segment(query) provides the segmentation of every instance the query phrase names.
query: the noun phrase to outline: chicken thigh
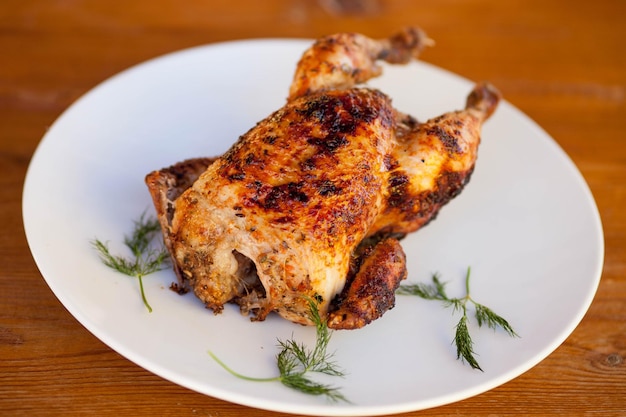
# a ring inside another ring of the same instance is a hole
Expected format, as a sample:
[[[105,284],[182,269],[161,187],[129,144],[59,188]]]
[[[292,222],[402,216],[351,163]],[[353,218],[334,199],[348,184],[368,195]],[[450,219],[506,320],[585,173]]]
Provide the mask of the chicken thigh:
[[[317,300],[320,316],[334,329],[357,329],[373,321],[394,306],[394,292],[407,273],[404,253],[398,239],[431,221],[443,205],[460,192],[473,170],[482,124],[496,108],[500,94],[488,84],[478,85],[468,96],[466,108],[422,123],[393,109],[390,98],[378,90],[357,86],[382,72],[376,60],[404,64],[417,56],[429,40],[420,29],[409,28],[388,39],[374,40],[358,34],[343,33],[322,38],[306,51],[298,64],[286,104],[250,129],[223,156],[185,161],[147,175],[146,180],[163,230],[164,240],[172,256],[180,290],[189,289],[217,314],[227,302],[238,302],[243,313],[252,315],[254,320],[262,320],[272,311],[295,323],[311,324],[309,300]]]

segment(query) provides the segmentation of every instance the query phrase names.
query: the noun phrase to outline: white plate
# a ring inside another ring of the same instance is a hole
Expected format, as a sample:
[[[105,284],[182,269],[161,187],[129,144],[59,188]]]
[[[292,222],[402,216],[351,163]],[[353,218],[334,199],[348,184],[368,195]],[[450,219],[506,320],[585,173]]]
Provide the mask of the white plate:
[[[334,332],[330,348],[348,377],[332,379],[352,403],[331,403],[321,397],[307,396],[274,383],[249,382],[230,376],[207,355],[208,349],[239,371],[254,376],[275,376],[276,339],[293,337],[311,346],[315,343],[313,330],[273,317],[262,323],[251,323],[233,307],[215,317],[190,294],[182,297],[167,289],[175,276],[169,269],[145,278],[146,293],[155,312],[149,314],[140,300],[137,281],[104,267],[89,242],[95,237],[110,242],[113,252],[123,252],[122,237],[132,231],[132,221],[152,206],[144,181],[146,173],[186,158],[221,154],[245,131],[284,103],[295,63],[309,42],[298,40],[257,40],[203,46],[173,53],[129,69],[99,85],[71,106],[50,128],[33,157],[24,187],[23,214],[28,242],[41,273],[59,300],[87,329],[123,356],[161,377],[201,393],[248,406],[284,412],[317,415],[373,415],[397,413],[437,406],[474,396],[515,378],[545,358],[567,338],[585,314],[599,284],[604,252],[601,223],[592,195],[579,172],[560,148],[543,130],[505,101],[485,126],[476,172],[463,193],[442,210],[437,220],[402,242],[409,259],[409,282],[428,282],[432,272],[440,272],[451,296],[462,296],[465,269],[472,266],[472,296],[508,319],[522,338],[511,338],[503,332],[470,327],[483,372],[476,371],[456,360],[452,339],[457,317],[436,302],[400,296],[395,309],[362,330]],[[463,106],[471,82],[422,62],[401,67],[386,67],[384,76],[370,83],[390,94],[396,107],[422,120]]]

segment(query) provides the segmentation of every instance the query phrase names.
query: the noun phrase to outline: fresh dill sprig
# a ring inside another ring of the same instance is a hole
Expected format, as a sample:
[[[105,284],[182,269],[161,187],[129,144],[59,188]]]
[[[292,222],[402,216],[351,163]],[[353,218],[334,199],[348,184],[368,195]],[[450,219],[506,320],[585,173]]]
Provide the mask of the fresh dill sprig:
[[[278,346],[282,349],[276,357],[279,376],[266,378],[258,378],[246,376],[235,371],[224,363],[212,351],[207,352],[213,359],[228,372],[236,377],[250,381],[261,382],[268,382],[277,381],[288,387],[310,395],[323,395],[333,402],[342,401],[348,401],[337,387],[317,382],[308,377],[308,373],[319,373],[334,376],[344,376],[344,372],[338,368],[336,363],[332,360],[333,354],[327,352],[327,347],[330,341],[332,333],[321,319],[316,301],[309,299],[310,316],[316,327],[316,341],[315,346],[312,350],[303,344],[291,339],[285,341],[278,339]]]
[[[134,221],[134,228],[132,234],[124,237],[124,243],[130,250],[132,254],[132,258],[128,258],[121,256],[111,254],[108,244],[96,238],[91,241],[92,246],[96,249],[103,263],[107,266],[121,273],[129,276],[138,278],[142,300],[149,312],[152,312],[152,308],[148,302],[145,293],[143,283],[143,277],[154,272],[164,269],[169,263],[169,255],[167,250],[163,246],[156,248],[150,245],[152,241],[160,232],[160,225],[157,219],[151,217],[147,217],[145,211],[138,220]]]
[[[432,284],[416,283],[418,284],[404,284],[399,287],[396,293],[400,295],[411,295],[420,297],[427,300],[437,300],[443,302],[446,307],[453,307],[453,312],[462,311],[462,316],[455,328],[455,335],[453,341],[457,350],[457,359],[468,363],[473,369],[477,369],[483,371],[476,359],[473,347],[474,343],[469,332],[467,324],[469,320],[467,311],[468,307],[468,302],[474,305],[475,311],[475,317],[480,328],[484,323],[490,328],[495,329],[499,327],[503,329],[509,336],[515,337],[519,337],[507,320],[497,314],[487,307],[475,301],[470,294],[470,275],[471,269],[468,267],[465,279],[466,296],[459,298],[452,298],[448,296],[445,290],[445,283],[441,282],[437,274],[433,274],[432,279]]]

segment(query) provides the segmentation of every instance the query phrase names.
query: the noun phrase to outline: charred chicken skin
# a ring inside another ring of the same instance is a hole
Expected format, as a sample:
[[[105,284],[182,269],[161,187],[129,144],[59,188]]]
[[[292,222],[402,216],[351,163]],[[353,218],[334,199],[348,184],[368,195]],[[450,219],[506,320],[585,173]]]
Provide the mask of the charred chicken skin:
[[[228,152],[219,157],[188,160],[149,174],[146,179],[163,231],[164,241],[172,256],[180,290],[189,289],[217,314],[227,302],[234,302],[255,320],[262,320],[272,311],[296,323],[311,324],[308,300],[317,300],[320,314],[333,329],[356,329],[369,324],[394,306],[396,288],[406,276],[406,258],[398,239],[433,220],[440,208],[460,192],[474,168],[481,126],[498,105],[499,93],[488,84],[480,84],[469,94],[465,109],[443,115],[423,123],[394,109],[389,98],[380,91],[357,86],[382,72],[376,61],[404,64],[417,56],[429,40],[420,29],[409,28],[385,40],[374,40],[358,34],[342,33],[322,38],[306,51],[298,64],[286,104],[241,136]]]

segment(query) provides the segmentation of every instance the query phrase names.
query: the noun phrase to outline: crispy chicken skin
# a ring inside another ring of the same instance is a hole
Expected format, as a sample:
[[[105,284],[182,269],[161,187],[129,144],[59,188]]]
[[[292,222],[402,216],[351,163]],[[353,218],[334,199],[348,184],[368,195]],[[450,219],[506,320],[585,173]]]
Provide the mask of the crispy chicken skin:
[[[377,59],[402,64],[417,56],[429,40],[420,29],[409,28],[386,40],[373,40],[361,35],[344,33],[322,38],[306,51],[298,64],[286,104],[250,129],[222,157],[189,160],[152,173],[145,177],[163,229],[164,241],[172,256],[180,288],[189,289],[217,314],[227,302],[238,302],[242,311],[261,321],[272,311],[295,323],[310,324],[308,299],[317,299],[320,315],[334,329],[357,329],[371,322],[394,306],[394,292],[407,273],[405,256],[398,239],[428,223],[444,204],[460,192],[474,168],[481,126],[497,106],[499,95],[489,84],[478,85],[468,97],[466,108],[422,123],[393,109],[390,99],[380,91],[355,86],[380,73]]]

